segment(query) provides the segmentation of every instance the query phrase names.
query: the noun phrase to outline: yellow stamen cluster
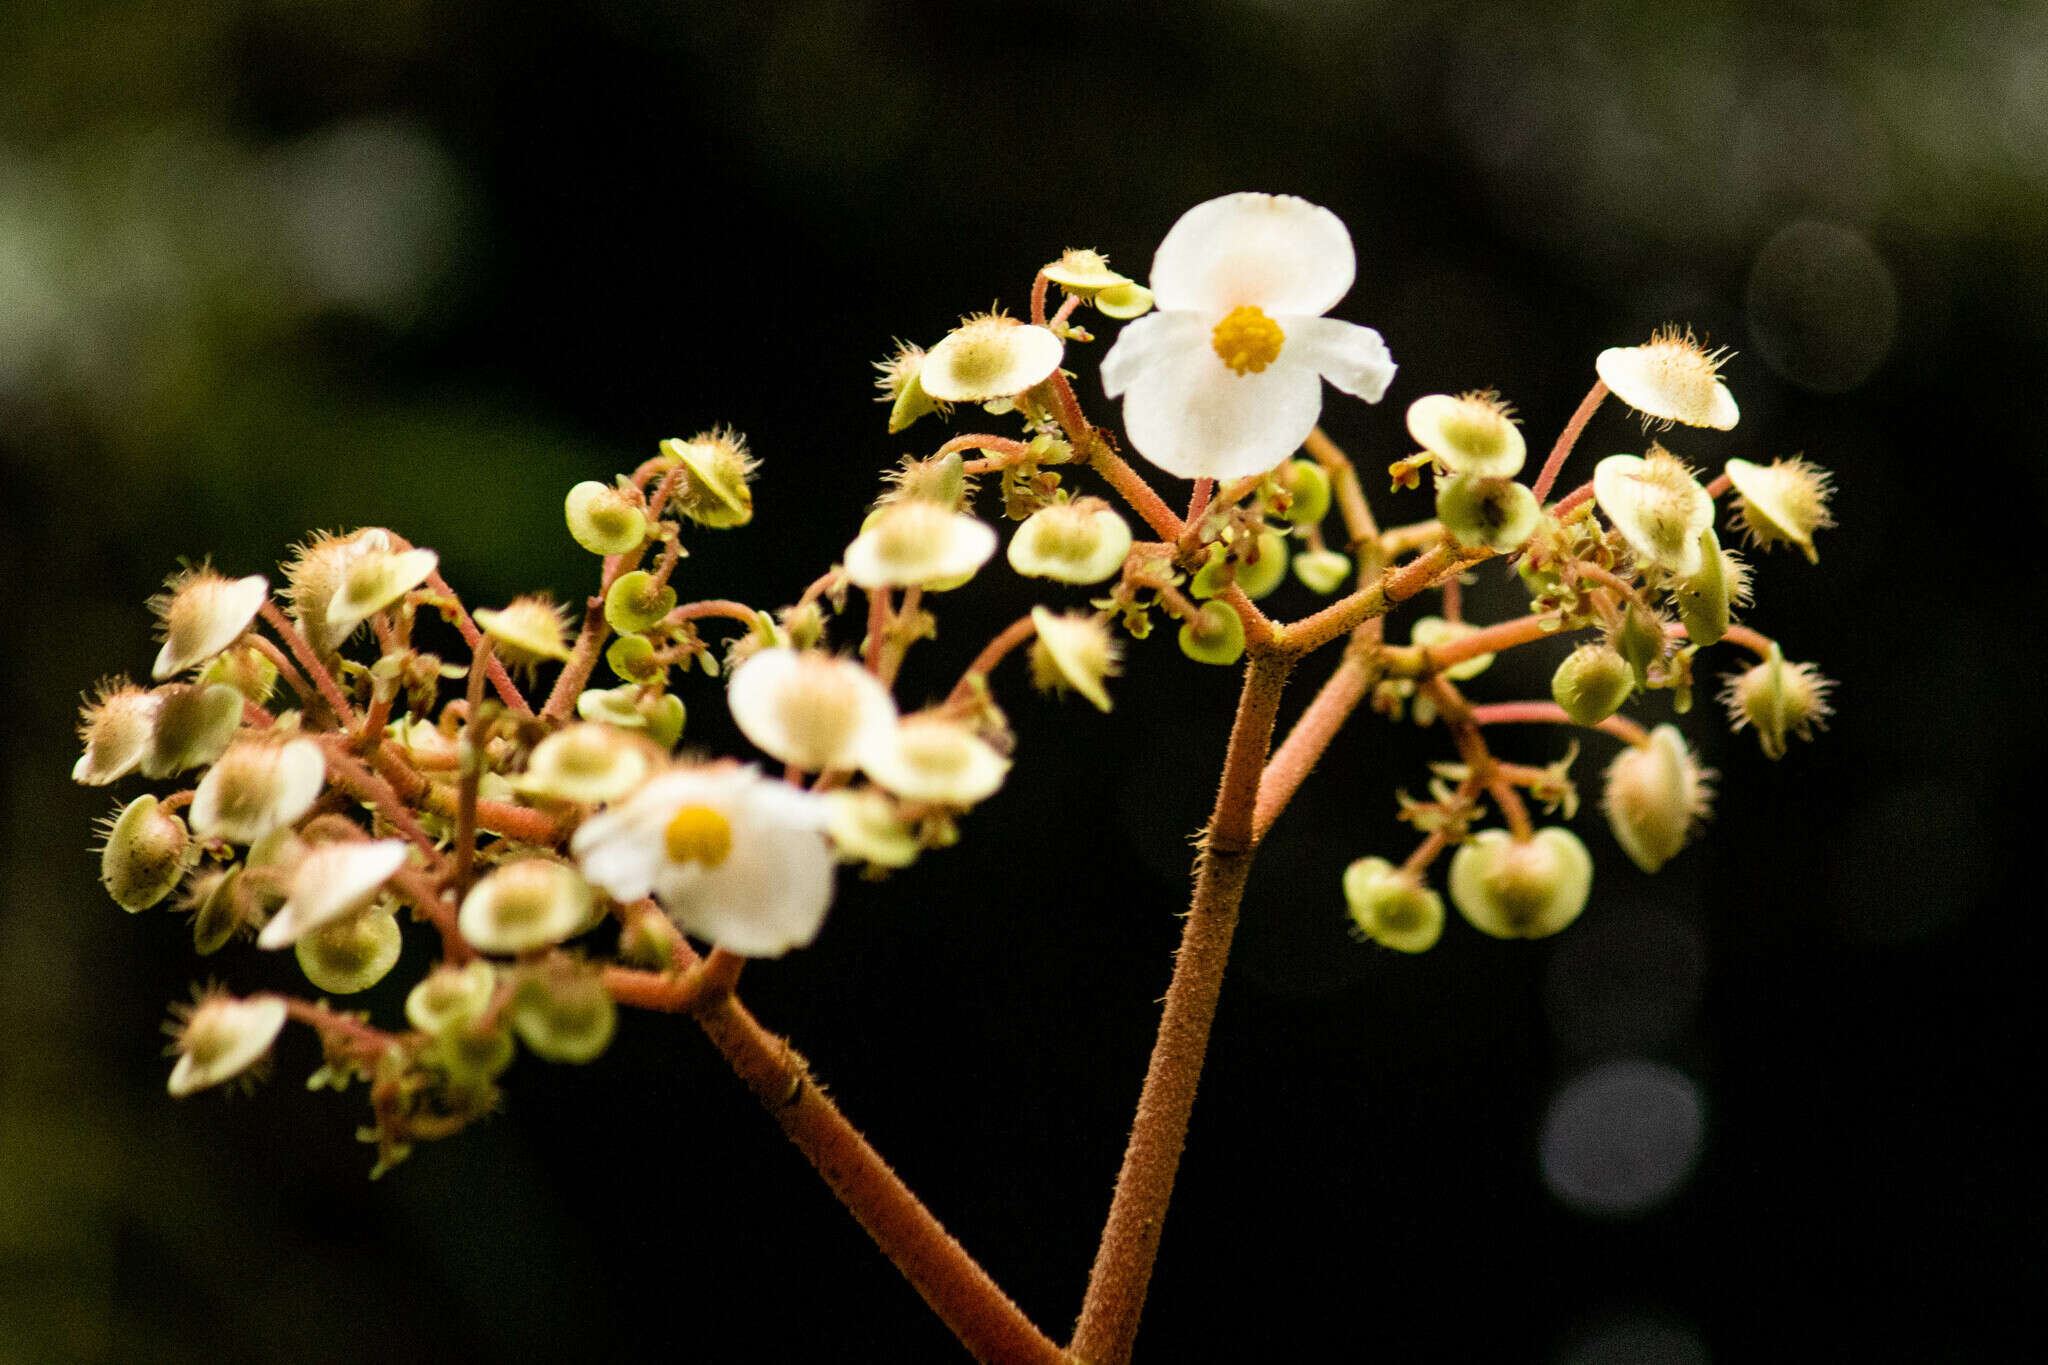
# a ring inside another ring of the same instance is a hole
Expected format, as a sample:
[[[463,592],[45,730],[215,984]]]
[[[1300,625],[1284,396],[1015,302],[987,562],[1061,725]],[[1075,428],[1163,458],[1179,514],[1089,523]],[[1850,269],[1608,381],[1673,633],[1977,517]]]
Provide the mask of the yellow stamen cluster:
[[[709,868],[721,865],[730,853],[733,840],[731,825],[723,813],[711,806],[692,804],[681,807],[670,820],[665,830],[665,847],[671,859],[679,863],[700,862]]]
[[[1233,309],[1218,322],[1212,334],[1212,347],[1224,364],[1239,375],[1261,372],[1279,357],[1285,338],[1284,333],[1277,323],[1261,309],[1252,305],[1242,305]]]

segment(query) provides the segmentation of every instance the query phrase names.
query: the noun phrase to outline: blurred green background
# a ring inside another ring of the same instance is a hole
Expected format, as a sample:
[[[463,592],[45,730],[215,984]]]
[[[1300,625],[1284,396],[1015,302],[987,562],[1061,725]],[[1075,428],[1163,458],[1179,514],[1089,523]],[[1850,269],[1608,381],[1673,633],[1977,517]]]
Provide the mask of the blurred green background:
[[[949,1340],[682,1022],[633,1017],[593,1068],[515,1067],[508,1114],[368,1185],[358,1097],[303,1092],[311,1045],[288,1037],[277,1079],[250,1101],[168,1100],[156,1025],[194,977],[287,987],[292,973],[244,946],[200,964],[175,916],[124,916],[100,893],[86,845],[109,796],[67,782],[78,693],[151,657],[145,598],[183,556],[266,572],[307,530],[384,523],[429,546],[472,603],[587,591],[593,568],[562,530],[561,494],[716,422],[740,427],[764,459],[754,528],[693,539],[683,590],[786,603],[846,544],[879,471],[940,434],[884,435],[867,363],[996,299],[1020,309],[1034,269],[1066,246],[1094,245],[1132,274],[1187,205],[1238,188],[1302,193],[1346,218],[1361,258],[1342,316],[1380,328],[1403,370],[1380,409],[1333,397],[1326,422],[1368,469],[1407,451],[1399,414],[1421,393],[1500,387],[1542,449],[1586,389],[1593,355],[1678,320],[1733,348],[1739,428],[1666,438],[1698,464],[1806,452],[1842,484],[1821,567],[1766,559],[1752,620],[1841,681],[1834,728],[1773,766],[1704,704],[1686,726],[1723,778],[1710,837],[1651,882],[1583,815],[1600,871],[1586,920],[1553,943],[1501,946],[1457,926],[1422,960],[1349,942],[1336,878],[1353,856],[1402,853],[1391,788],[1421,789],[1441,738],[1366,726],[1340,742],[1259,864],[1139,1358],[1303,1357],[1333,1327],[1362,1356],[1565,1361],[2004,1358],[2040,1325],[2042,1189],[2023,1097],[2037,1082],[2038,877],[2025,862],[2039,758],[2040,375],[2048,346],[2048,10],[2037,4],[1648,2],[1559,6],[1246,0],[1150,8],[979,3],[533,4],[0,2],[0,572],[6,576],[5,895],[0,901],[0,1361],[949,1360]],[[1072,1322],[1143,1067],[1233,682],[1139,646],[1112,718],[1006,691],[1022,761],[961,846],[879,889],[850,883],[816,948],[749,972],[746,994],[768,1026],[787,1031],[914,1187],[1055,1336]],[[935,692],[1032,595],[997,575],[966,593],[906,686]],[[689,694],[695,741],[737,753],[712,683]],[[1641,429],[1610,405],[1587,435],[1588,455],[1641,449]],[[1540,695],[1541,660],[1496,669],[1475,696]],[[1516,757],[1554,758],[1548,736],[1517,736]],[[1083,401],[1113,416],[1082,357]]]

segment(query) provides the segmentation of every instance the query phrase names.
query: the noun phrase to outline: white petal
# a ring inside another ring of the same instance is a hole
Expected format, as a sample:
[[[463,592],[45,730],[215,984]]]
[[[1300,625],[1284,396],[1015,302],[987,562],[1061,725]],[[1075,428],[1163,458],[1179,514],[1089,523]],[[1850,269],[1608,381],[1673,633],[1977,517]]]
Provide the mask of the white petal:
[[[1112,399],[1121,396],[1145,370],[1170,360],[1174,354],[1210,346],[1216,318],[1210,314],[1183,312],[1156,312],[1126,325],[1100,364],[1100,372],[1105,394]]]
[[[1311,366],[1336,388],[1370,402],[1380,402],[1397,369],[1380,334],[1375,330],[1347,322],[1319,317],[1287,317],[1277,319],[1286,338],[1282,355],[1290,361]]]
[[[1202,203],[1185,213],[1163,239],[1154,258],[1150,282],[1159,309],[1223,313],[1241,305],[1258,306],[1270,314],[1321,315],[1335,305],[1352,286],[1356,259],[1348,229],[1331,211],[1291,196],[1239,193]]]
[[[1179,477],[1229,479],[1264,472],[1293,454],[1313,429],[1321,413],[1321,381],[1315,370],[1284,355],[1262,372],[1239,375],[1228,368],[1206,343],[1149,366],[1133,381],[1124,403],[1125,426],[1132,445],[1155,465]]]
[[[779,828],[762,821],[739,833],[731,855],[716,868],[705,869],[686,897],[676,898],[679,922],[690,932],[746,957],[775,957],[813,942],[829,908],[833,887],[833,858],[821,829]]]

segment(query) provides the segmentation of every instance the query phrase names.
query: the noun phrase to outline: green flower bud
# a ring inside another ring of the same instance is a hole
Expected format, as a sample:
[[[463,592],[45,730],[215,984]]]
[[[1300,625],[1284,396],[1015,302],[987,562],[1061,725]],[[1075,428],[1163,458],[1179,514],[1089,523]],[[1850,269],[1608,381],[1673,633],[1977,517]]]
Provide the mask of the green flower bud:
[[[1687,577],[1700,571],[1700,535],[1713,524],[1714,502],[1693,476],[1690,468],[1654,443],[1647,458],[1619,454],[1604,459],[1594,468],[1595,501],[1641,561],[1679,577]]]
[[[542,740],[531,753],[526,771],[512,780],[513,791],[568,801],[595,803],[616,799],[637,786],[649,770],[650,760],[643,742],[606,723],[569,725]],[[623,702],[634,723],[633,728],[644,728],[645,719],[630,699],[631,689],[620,689],[629,695]],[[618,694],[594,692],[583,695],[611,699]]]
[[[1583,910],[1590,892],[1593,861],[1581,841],[1566,828],[1555,826],[1538,829],[1527,843],[1517,843],[1505,829],[1480,830],[1459,847],[1451,862],[1449,884],[1452,900],[1464,917],[1479,930],[1497,938],[1533,938],[1549,936],[1568,926]]]
[[[214,992],[185,1007],[175,1007],[174,1039],[171,1050],[178,1056],[168,1082],[169,1094],[179,1098],[249,1072],[265,1057],[289,1017],[286,1002],[277,996],[260,996],[242,1000]]]
[[[438,1035],[467,1025],[483,1014],[490,1004],[496,985],[496,971],[489,961],[477,959],[462,966],[441,964],[409,992],[405,1005],[406,1017],[413,1027],[425,1033]]]
[[[462,901],[458,922],[463,937],[482,952],[511,955],[558,944],[589,927],[595,900],[591,887],[573,867],[542,858],[527,858],[503,864],[479,880]]]
[[[1581,645],[1562,661],[1553,675],[1551,686],[1552,697],[1575,724],[1592,727],[1611,716],[1626,702],[1636,686],[1636,672],[1617,650],[1604,643]]]
[[[1328,595],[1337,591],[1351,575],[1353,565],[1349,557],[1337,551],[1326,549],[1310,549],[1293,556],[1292,565],[1296,577],[1312,591],[1320,595]]]
[[[576,1064],[591,1062],[607,1048],[616,1028],[616,1008],[599,975],[574,962],[559,960],[547,963],[522,979],[508,1010],[511,1025],[527,1048],[544,1060]]]
[[[466,1021],[437,1034],[433,1045],[426,1055],[445,1070],[453,1081],[467,1085],[486,1083],[500,1075],[510,1066],[516,1055],[516,1047],[511,1033],[503,1022],[491,1028],[476,1028]]]
[[[660,685],[666,682],[668,664],[658,658],[656,648],[650,640],[640,635],[620,635],[606,648],[605,661],[614,674],[627,682],[642,685]]]
[[[760,463],[748,453],[744,440],[737,432],[722,428],[700,434],[687,443],[671,438],[661,443],[662,453],[681,462],[686,472],[672,494],[671,504],[693,521],[712,528],[727,528],[747,524],[754,514],[749,481]]]
[[[638,634],[651,629],[661,622],[677,605],[677,595],[673,587],[656,580],[653,574],[642,569],[618,577],[607,592],[604,609],[606,621],[619,634]]]
[[[1725,471],[1737,494],[1736,521],[1756,547],[1765,548],[1785,542],[1797,546],[1811,562],[1818,562],[1812,534],[1836,524],[1826,505],[1832,492],[1829,472],[1795,456],[1762,467],[1739,459],[1727,461]]]
[[[1154,295],[1144,286],[1131,282],[1106,288],[1097,293],[1093,300],[1094,307],[1105,316],[1117,320],[1130,320],[1144,315],[1154,307]]]
[[[1614,641],[1614,648],[1629,665],[1638,686],[1648,686],[1648,669],[1662,657],[1666,640],[1662,619],[1631,601],[1625,611],[1622,622]]]
[[[1033,682],[1041,691],[1073,689],[1103,712],[1111,710],[1111,703],[1103,681],[1119,672],[1119,646],[1100,616],[1079,614],[1057,615],[1041,606],[1031,612],[1036,632],[1030,655]]]
[[[1288,558],[1287,539],[1279,532],[1267,530],[1257,537],[1257,558],[1235,561],[1234,580],[1250,599],[1257,600],[1273,592],[1285,576]],[[1224,545],[1218,543],[1211,546],[1205,563],[1192,578],[1189,591],[1196,599],[1213,597],[1232,581],[1232,562]]]
[[[476,623],[493,642],[499,656],[512,668],[531,670],[544,660],[566,661],[571,653],[567,640],[567,627],[559,607],[544,595],[530,594],[518,597],[504,609],[479,609],[474,614]]]
[[[1786,662],[1777,643],[1773,641],[1766,659],[1744,672],[1727,676],[1723,695],[1735,732],[1753,726],[1765,756],[1776,760],[1785,756],[1787,735],[1810,741],[1814,728],[1824,728],[1826,718],[1832,711],[1827,695],[1834,684],[1810,664]]]
[[[1536,531],[1542,511],[1530,489],[1510,479],[1453,474],[1438,481],[1436,514],[1459,545],[1472,548],[1486,547],[1504,553],[1518,548]]]
[[[1435,651],[1478,632],[1478,627],[1466,622],[1451,622],[1435,616],[1424,616],[1416,620],[1411,630],[1411,641],[1415,646]],[[1444,669],[1444,675],[1456,682],[1478,676],[1489,667],[1495,656],[1491,653],[1483,653]]]
[[[185,822],[175,814],[161,810],[156,796],[144,795],[127,804],[110,823],[101,853],[101,881],[114,901],[132,914],[150,908],[168,896],[184,875],[190,838]]]
[[[1616,840],[1643,871],[1652,874],[1680,851],[1706,811],[1712,794],[1706,783],[1708,777],[1674,725],[1657,725],[1644,745],[1624,748],[1611,763],[1606,774],[1603,808]]]
[[[1227,666],[1235,663],[1244,653],[1245,637],[1243,622],[1236,612],[1224,603],[1213,602],[1205,603],[1197,620],[1183,623],[1178,633],[1179,647],[1187,657],[1198,662]]]
[[[672,749],[679,740],[685,727],[686,715],[685,703],[670,692],[649,696],[643,696],[640,703],[640,711],[644,719],[645,732],[649,740],[663,750]]]
[[[1445,918],[1440,896],[1385,859],[1369,857],[1355,860],[1344,873],[1343,886],[1349,912],[1359,931],[1371,940],[1401,952],[1419,953],[1433,946],[1440,937]]]
[[[273,693],[278,677],[278,669],[270,657],[254,646],[245,644],[231,647],[209,661],[196,680],[201,687],[219,684],[232,686],[246,698],[259,706],[265,704]]]
[[[648,528],[646,515],[628,481],[621,478],[617,486],[591,481],[580,482],[572,488],[565,499],[565,516],[569,532],[576,543],[590,553],[606,556],[625,554],[645,542]]]
[[[232,685],[217,683],[204,685],[170,685],[157,690],[160,700],[149,746],[140,761],[142,775],[158,779],[212,763],[222,756],[240,729],[244,707],[244,695]]]
[[[1283,515],[1288,523],[1298,526],[1319,524],[1327,515],[1333,500],[1329,477],[1320,465],[1313,461],[1296,459],[1283,464],[1274,476],[1290,497],[1290,503]]]
[[[1494,479],[1512,478],[1522,467],[1526,454],[1526,442],[1507,405],[1492,392],[1471,392],[1456,397],[1440,394],[1426,396],[1412,403],[1407,415],[1408,430],[1418,444],[1450,472]]]
[[[215,872],[195,880],[188,893],[187,905],[193,912],[192,930],[195,950],[201,956],[211,955],[240,933],[255,928],[262,911],[261,898],[244,883],[241,867],[232,867],[223,872]]]
[[[1701,567],[1698,572],[1673,584],[1673,596],[1688,637],[1694,645],[1702,646],[1714,643],[1725,635],[1730,624],[1733,590],[1739,580],[1729,574],[1729,561],[1711,527],[1700,536]]]
[[[309,981],[322,992],[339,995],[359,993],[378,983],[396,965],[402,950],[402,932],[390,908],[375,907],[300,937],[294,946],[298,963]]]

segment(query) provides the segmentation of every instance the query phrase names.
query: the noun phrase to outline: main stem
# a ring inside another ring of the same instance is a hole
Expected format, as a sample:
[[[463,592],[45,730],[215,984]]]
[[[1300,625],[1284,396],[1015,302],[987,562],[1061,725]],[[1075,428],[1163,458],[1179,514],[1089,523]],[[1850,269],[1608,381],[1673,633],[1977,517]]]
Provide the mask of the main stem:
[[[1130,1358],[1176,1176],[1246,881],[1257,848],[1253,823],[1260,778],[1271,742],[1279,699],[1292,661],[1281,655],[1258,655],[1250,663],[1230,740],[1216,803],[1201,841],[1193,897],[1135,1119],[1070,1352],[1088,1365],[1124,1365]]]

